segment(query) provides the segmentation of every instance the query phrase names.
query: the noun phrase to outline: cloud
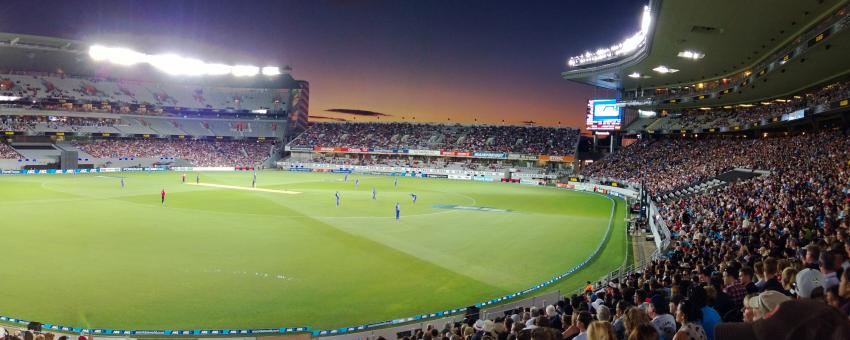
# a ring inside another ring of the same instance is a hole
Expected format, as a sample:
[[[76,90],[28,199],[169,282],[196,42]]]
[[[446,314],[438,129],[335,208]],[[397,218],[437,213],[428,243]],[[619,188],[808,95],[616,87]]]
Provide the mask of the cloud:
[[[376,117],[389,116],[393,115],[372,111],[367,110],[351,109],[346,109],[334,108],[332,109],[324,110],[327,112],[346,114],[358,116]]]
[[[326,116],[322,116],[310,115],[309,118],[312,119],[328,120],[344,122],[349,120],[344,118],[330,117]]]

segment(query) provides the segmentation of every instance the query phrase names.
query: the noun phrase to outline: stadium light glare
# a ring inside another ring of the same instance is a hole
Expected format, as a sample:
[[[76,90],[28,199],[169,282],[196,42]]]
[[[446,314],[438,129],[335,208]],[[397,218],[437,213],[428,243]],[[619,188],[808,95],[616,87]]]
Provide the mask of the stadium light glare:
[[[637,72],[634,72],[628,75],[628,76],[632,78],[640,78],[641,76],[641,74]]]
[[[111,63],[125,66],[129,66],[141,63],[146,63],[170,75],[202,76],[203,75],[224,75],[231,74],[237,77],[250,76],[256,76],[261,70],[258,66],[240,65],[233,66],[217,63],[206,63],[198,59],[180,56],[174,53],[155,55],[150,55],[119,47],[109,47],[96,44],[90,46],[88,54],[94,61]],[[262,68],[262,74],[272,76],[281,74],[280,68],[275,66],[267,66]]]
[[[250,76],[255,76],[260,72],[260,68],[255,66],[243,65],[237,65],[232,67],[232,74],[237,77]]]
[[[629,37],[619,44],[615,44],[607,48],[601,48],[593,52],[588,51],[581,55],[569,58],[567,64],[571,67],[608,60],[627,55],[637,51],[640,47],[645,46],[648,33],[652,20],[652,14],[649,6],[644,6],[641,19],[640,31]]]
[[[674,73],[680,71],[677,69],[669,68],[663,65],[661,65],[653,69],[655,71],[662,74],[670,73]]]
[[[125,48],[106,47],[99,45],[94,45],[89,48],[89,54],[95,61],[108,61],[112,63],[127,66],[135,65],[136,64],[146,62],[148,58],[147,55]]]
[[[262,74],[268,76],[274,76],[279,75],[281,74],[280,69],[279,67],[269,66],[267,66],[262,68]]]
[[[232,71],[232,66],[227,65],[223,64],[206,64],[205,67],[206,73],[210,75],[226,75],[231,73]]]
[[[162,55],[150,56],[150,64],[160,70],[168,74],[175,75],[182,75],[197,76],[206,74],[206,65],[201,60],[190,58],[181,57],[174,54],[166,54]]]
[[[698,60],[704,58],[705,54],[700,52],[694,51],[686,50],[678,53],[678,57],[685,58],[685,59]]]

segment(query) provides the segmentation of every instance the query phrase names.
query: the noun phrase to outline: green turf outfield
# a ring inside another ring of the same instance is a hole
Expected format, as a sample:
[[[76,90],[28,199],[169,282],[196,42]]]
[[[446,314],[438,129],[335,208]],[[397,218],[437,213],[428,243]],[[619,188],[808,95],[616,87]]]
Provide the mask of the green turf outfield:
[[[565,271],[585,259],[602,239],[611,213],[611,201],[603,196],[557,189],[510,184],[403,178],[395,189],[392,177],[350,176],[346,183],[341,175],[266,171],[259,174],[258,188],[301,193],[263,192],[180,184],[178,173],[0,176],[0,211],[4,269],[0,275],[0,315],[71,326],[122,329],[211,329],[305,326],[322,329],[368,323],[468,305],[530,287]],[[604,251],[590,266],[549,289],[576,289],[586,279],[594,280],[622,263],[626,252],[624,204],[617,204],[613,234]],[[201,173],[201,183],[250,187],[251,172],[235,173]],[[509,212],[453,209],[438,206],[453,205],[498,208]],[[401,221],[394,220],[394,203],[401,202]],[[164,188],[168,192],[165,207],[160,206],[159,191]],[[334,205],[334,191],[341,191],[341,207]],[[126,187],[122,189],[117,176],[126,176]],[[373,185],[378,190],[377,200],[370,199]],[[409,195],[414,191],[419,197],[414,206]],[[360,178],[359,189],[355,189],[354,178]]]

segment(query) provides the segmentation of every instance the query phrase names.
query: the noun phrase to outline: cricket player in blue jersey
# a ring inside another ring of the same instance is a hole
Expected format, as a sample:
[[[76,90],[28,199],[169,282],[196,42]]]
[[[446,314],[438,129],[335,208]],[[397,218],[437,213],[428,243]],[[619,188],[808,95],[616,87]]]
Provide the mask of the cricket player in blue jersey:
[[[399,220],[400,218],[400,204],[397,202],[395,206],[395,212],[396,220]]]
[[[376,189],[377,188],[373,187],[372,192],[372,199],[375,200],[376,198]]]
[[[336,206],[339,206],[340,204],[340,193],[337,191],[335,194],[336,202]]]
[[[417,195],[415,193],[411,193],[412,201],[415,204],[417,200]]]

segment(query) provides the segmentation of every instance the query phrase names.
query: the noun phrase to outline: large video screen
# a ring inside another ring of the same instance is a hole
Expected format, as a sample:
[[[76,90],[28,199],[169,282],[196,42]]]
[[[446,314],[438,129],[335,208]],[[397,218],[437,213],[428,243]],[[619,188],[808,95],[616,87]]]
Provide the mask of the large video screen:
[[[622,108],[616,105],[616,99],[601,99],[597,100],[589,100],[588,105],[586,123],[587,130],[596,131],[609,131],[620,130],[622,117]]]

